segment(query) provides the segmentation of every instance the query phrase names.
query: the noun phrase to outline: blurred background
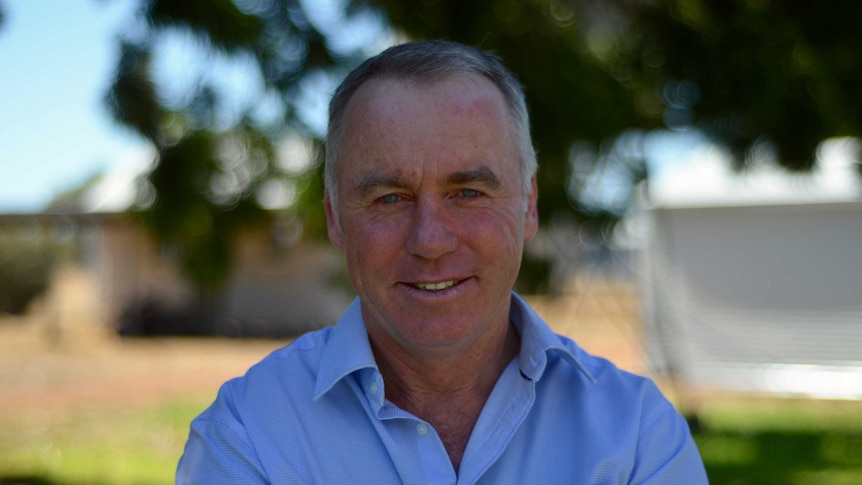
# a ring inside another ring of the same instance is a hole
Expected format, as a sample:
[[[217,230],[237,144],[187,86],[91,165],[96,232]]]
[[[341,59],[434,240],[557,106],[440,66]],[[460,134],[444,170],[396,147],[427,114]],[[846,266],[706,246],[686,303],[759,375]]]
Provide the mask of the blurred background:
[[[525,85],[539,157],[540,235],[529,244],[517,288],[558,331],[628,370],[653,377],[690,422],[713,484],[862,484],[862,96],[862,4],[763,0],[200,0],[70,0],[52,3],[0,0],[0,484],[170,484],[192,418],[211,402],[219,385],[302,332],[334,323],[354,296],[340,256],[325,239],[321,166],[328,97],[349,69],[388,46],[410,39],[445,38],[495,51]]]

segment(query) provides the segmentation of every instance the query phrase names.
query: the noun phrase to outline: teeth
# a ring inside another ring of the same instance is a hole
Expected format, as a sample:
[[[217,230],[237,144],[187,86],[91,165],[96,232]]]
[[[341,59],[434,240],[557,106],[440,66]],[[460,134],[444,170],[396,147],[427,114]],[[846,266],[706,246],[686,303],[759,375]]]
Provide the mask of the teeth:
[[[445,281],[447,282],[431,283],[419,283],[414,286],[424,290],[430,291],[434,291],[446,289],[452,287],[457,282],[453,281]]]

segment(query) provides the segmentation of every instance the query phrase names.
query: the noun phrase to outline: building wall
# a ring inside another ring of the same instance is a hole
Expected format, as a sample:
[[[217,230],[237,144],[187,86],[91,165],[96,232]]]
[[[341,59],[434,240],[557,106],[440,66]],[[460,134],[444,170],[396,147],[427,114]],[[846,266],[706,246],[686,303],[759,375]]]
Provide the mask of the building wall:
[[[201,325],[197,319],[205,318],[203,333],[215,332],[222,335],[281,337],[335,323],[351,301],[351,292],[336,283],[342,267],[340,254],[327,243],[302,242],[285,246],[269,229],[245,235],[237,245],[236,266],[223,288],[206,296],[205,309],[209,315],[201,315],[201,296],[183,278],[178,268],[177,259],[170,250],[160,249],[140,227],[120,217],[103,222],[100,241],[102,256],[97,270],[101,276],[101,292],[106,312],[106,321],[120,323],[131,314],[147,319],[175,319],[177,322],[164,322],[164,328],[184,328],[190,325]]]
[[[152,299],[169,308],[178,308],[187,304],[193,298],[193,292],[190,286],[184,282],[169,253],[159,251],[153,240],[137,225],[127,218],[121,216],[103,219],[101,225],[100,250],[101,256],[97,270],[100,275],[102,300],[106,311],[106,320],[110,323],[115,323],[130,304],[148,299]]]
[[[651,358],[660,367],[700,381],[767,387],[774,383],[761,382],[764,370],[778,366],[816,366],[833,369],[862,366],[862,203],[847,203],[765,206],[678,208],[660,208],[650,211],[650,232],[644,254],[647,338]],[[762,377],[745,377],[745,371]],[[855,392],[862,393],[861,380]]]

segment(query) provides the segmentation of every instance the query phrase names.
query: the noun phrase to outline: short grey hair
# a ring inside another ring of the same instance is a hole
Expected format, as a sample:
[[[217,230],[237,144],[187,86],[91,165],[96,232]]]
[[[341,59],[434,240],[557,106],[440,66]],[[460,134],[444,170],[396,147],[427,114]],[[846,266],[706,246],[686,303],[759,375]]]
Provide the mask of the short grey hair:
[[[349,73],[335,92],[329,106],[329,121],[326,142],[324,180],[333,208],[337,213],[337,197],[336,174],[341,152],[341,141],[343,137],[343,123],[346,109],[352,97],[363,84],[372,79],[385,78],[418,82],[433,83],[460,76],[475,75],[483,76],[494,84],[503,96],[511,116],[512,126],[520,154],[523,187],[525,196],[531,189],[531,179],[538,169],[536,153],[531,140],[529,118],[522,86],[496,55],[465,45],[447,41],[434,40],[407,43],[394,46],[367,60]]]

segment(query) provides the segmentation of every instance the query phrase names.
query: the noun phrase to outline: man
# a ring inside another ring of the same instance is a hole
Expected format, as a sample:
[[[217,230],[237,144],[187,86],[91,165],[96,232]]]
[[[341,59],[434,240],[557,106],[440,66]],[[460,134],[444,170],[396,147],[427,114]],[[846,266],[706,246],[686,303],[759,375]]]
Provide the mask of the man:
[[[703,467],[684,420],[648,380],[622,372],[607,361],[590,356],[570,340],[556,335],[512,290],[519,268],[524,243],[537,233],[536,163],[522,91],[514,77],[491,55],[462,45],[436,41],[398,45],[367,61],[347,76],[331,102],[327,145],[325,206],[331,243],[344,251],[350,277],[359,296],[336,326],[305,335],[223,386],[214,404],[192,423],[190,438],[178,468],[177,483],[390,484],[706,483]]]

